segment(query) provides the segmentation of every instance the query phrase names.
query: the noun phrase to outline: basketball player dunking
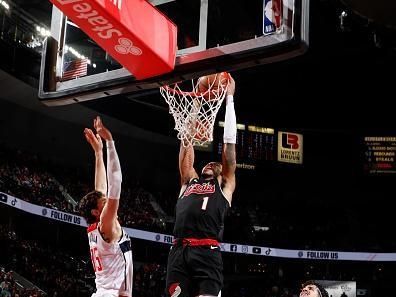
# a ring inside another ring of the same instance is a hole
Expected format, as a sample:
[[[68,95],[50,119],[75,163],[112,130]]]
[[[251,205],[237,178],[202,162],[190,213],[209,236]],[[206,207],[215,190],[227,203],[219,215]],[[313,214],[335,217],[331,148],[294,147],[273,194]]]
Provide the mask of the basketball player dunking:
[[[166,287],[170,297],[201,296],[220,296],[223,283],[223,264],[219,245],[222,235],[225,214],[231,203],[235,185],[236,154],[235,149],[237,127],[233,99],[235,88],[235,83],[232,78],[227,90],[222,159],[222,164],[214,162],[208,163],[203,169],[200,178],[194,168],[194,148],[190,145],[186,147],[180,144],[179,167],[181,178],[181,188],[180,195],[176,204],[176,219],[174,229],[175,240],[168,257]]]
[[[87,229],[91,258],[96,277],[95,281],[96,285],[96,292],[91,297],[132,297],[132,291],[133,269],[131,243],[128,235],[121,227],[117,218],[121,188],[122,176],[120,164],[111,133],[103,124],[98,116],[94,121],[94,127],[97,134],[95,135],[91,129],[85,129],[84,132],[86,139],[92,147],[95,153],[95,191],[89,193],[81,199],[79,205],[80,213],[86,220],[89,225]],[[102,138],[106,141],[107,151],[107,182],[106,179],[106,172],[103,159],[103,149]],[[107,196],[103,193],[107,192]]]

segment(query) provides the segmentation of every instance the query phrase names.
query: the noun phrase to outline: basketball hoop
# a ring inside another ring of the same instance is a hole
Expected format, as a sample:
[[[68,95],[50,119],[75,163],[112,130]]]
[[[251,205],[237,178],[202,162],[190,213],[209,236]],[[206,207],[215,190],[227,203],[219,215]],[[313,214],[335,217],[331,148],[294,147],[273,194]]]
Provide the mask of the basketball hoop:
[[[195,80],[191,79],[191,85],[192,91],[182,91],[186,83],[178,83],[161,87],[160,92],[169,106],[169,112],[173,117],[175,121],[175,128],[178,132],[177,136],[182,142],[183,146],[194,145],[204,145],[205,143],[213,141],[213,129],[216,116],[221,105],[225,97],[227,88],[230,81],[229,73],[223,72],[218,74],[209,76],[201,77]]]

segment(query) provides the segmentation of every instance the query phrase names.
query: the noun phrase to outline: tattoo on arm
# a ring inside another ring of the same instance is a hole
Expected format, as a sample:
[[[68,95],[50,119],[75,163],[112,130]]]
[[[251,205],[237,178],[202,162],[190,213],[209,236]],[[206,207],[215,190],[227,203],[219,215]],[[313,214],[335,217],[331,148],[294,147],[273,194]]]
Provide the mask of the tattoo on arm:
[[[223,155],[223,165],[227,167],[226,169],[227,171],[231,170],[235,171],[236,165],[236,157],[235,144],[230,144],[226,143],[228,144],[224,144]]]
[[[182,147],[180,148],[179,159],[179,169],[181,177],[181,183],[183,184],[187,182],[190,178],[194,176],[195,172],[194,167],[193,169],[195,155],[194,154],[194,150],[192,146],[187,146],[189,147]]]

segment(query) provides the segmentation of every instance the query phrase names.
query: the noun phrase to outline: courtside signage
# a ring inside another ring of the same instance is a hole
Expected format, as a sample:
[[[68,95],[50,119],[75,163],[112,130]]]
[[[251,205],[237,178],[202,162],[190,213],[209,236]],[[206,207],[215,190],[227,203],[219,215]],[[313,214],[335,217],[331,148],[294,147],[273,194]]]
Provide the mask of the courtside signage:
[[[378,253],[356,252],[332,251],[296,250],[283,249],[270,247],[258,246],[252,246],[243,244],[231,243],[222,243],[220,245],[220,250],[223,252],[269,257],[296,259],[325,261],[353,261],[382,262],[387,261],[392,262],[396,262],[396,253]],[[88,227],[85,219],[77,215],[72,214],[30,203],[5,193],[0,192],[0,206],[5,205],[35,215],[70,224],[78,225],[82,227]],[[132,228],[125,228],[126,232],[133,238],[171,245],[175,238],[169,234],[156,233]]]

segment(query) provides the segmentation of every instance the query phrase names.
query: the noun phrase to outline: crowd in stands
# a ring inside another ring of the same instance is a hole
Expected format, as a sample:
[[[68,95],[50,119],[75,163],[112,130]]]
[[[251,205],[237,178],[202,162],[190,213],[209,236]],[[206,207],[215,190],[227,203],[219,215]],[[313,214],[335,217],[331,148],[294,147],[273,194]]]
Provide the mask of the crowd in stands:
[[[93,189],[92,181],[88,180],[87,176],[82,176],[78,171],[65,168],[60,168],[46,160],[41,159],[35,155],[30,155],[19,150],[17,151],[9,150],[0,147],[0,191],[7,193],[28,202],[71,213],[78,213],[78,208],[72,204],[68,202],[65,195],[70,195],[77,203],[81,197]],[[158,217],[150,202],[153,195],[146,190],[136,181],[130,181],[126,180],[123,184],[123,189],[120,209],[119,214],[119,219],[122,225],[133,228],[141,228],[154,231],[165,231],[165,225]]]
[[[367,232],[362,236],[357,236],[362,230],[361,225],[366,224],[369,231],[370,223],[351,209],[359,206],[341,204],[332,201],[333,197],[328,197],[326,201],[311,198],[299,199],[290,192],[286,197],[284,193],[269,193],[261,198],[262,193],[255,193],[248,185],[239,183],[239,187],[235,195],[232,207],[226,219],[226,226],[224,236],[224,240],[231,242],[242,242],[277,247],[300,249],[331,249],[355,251],[360,251],[358,242],[370,251],[396,250],[396,241],[383,240],[378,237],[376,231]],[[92,175],[73,168],[66,168],[42,159],[32,154],[7,149],[0,145],[0,191],[4,192],[32,203],[72,213],[79,213],[76,205],[81,197],[93,189]],[[143,186],[140,181],[129,178],[125,178],[123,182],[122,196],[119,212],[119,220],[123,226],[157,232],[172,233],[172,220],[175,202],[177,193],[153,191],[154,195]],[[318,211],[311,212],[307,215],[305,211],[315,204]],[[250,189],[249,199],[245,199],[246,194],[240,188]],[[75,206],[67,201],[66,196],[72,197],[75,201]],[[167,222],[157,209],[166,214]],[[334,236],[343,240],[333,241]],[[154,202],[157,208],[152,207]]]
[[[51,174],[42,166],[40,161],[37,157],[17,151],[5,150],[0,150],[0,190],[28,202],[61,210],[61,209],[70,210],[70,207],[62,195],[59,185]]]
[[[56,297],[85,296],[90,296],[94,290],[94,275],[91,266],[91,262],[87,260],[88,256],[80,258],[70,254],[65,250],[60,250],[53,245],[35,240],[27,240],[22,238],[6,225],[0,224],[0,297],[31,297],[52,296]],[[164,264],[152,263],[142,263],[136,262],[135,265],[133,296],[138,297],[157,297],[164,296],[165,280],[166,273]],[[25,287],[17,282],[13,276],[14,270],[34,284],[29,288]],[[77,240],[74,244],[78,244]]]
[[[93,285],[84,281],[90,276],[86,274],[86,263],[78,260],[72,257],[65,252],[42,243],[37,240],[29,240],[21,238],[13,231],[6,226],[0,225],[0,248],[2,256],[1,262],[8,271],[0,274],[8,285],[8,289],[13,297],[20,293],[20,296],[31,296],[32,290],[35,296],[41,296],[43,290],[50,296],[62,297],[75,296],[85,296],[93,290]],[[11,276],[13,270],[39,287],[37,288],[27,289],[18,287],[15,280]]]
[[[19,285],[18,284],[16,280],[14,279],[12,271],[10,271],[6,272],[5,269],[1,268],[0,271],[0,296],[5,297],[39,297],[44,296],[43,292],[40,290],[36,288],[24,288]]]
[[[123,199],[120,200],[120,206],[119,217],[121,224],[125,226],[137,228],[141,228],[153,231],[165,231],[165,226],[160,220],[157,213],[154,210],[150,202],[151,200],[152,194],[147,191],[139,185],[134,185],[136,186],[132,188],[128,187],[122,191],[122,195]]]
[[[7,224],[0,224],[0,296],[5,297],[11,296],[28,297],[54,296],[59,297],[73,296],[87,297],[91,295],[94,289],[94,275],[88,255],[82,256],[77,255],[72,252],[72,245],[80,245],[81,241],[73,241],[62,249],[56,246],[56,240],[43,241],[23,238],[21,234],[17,233]],[[392,284],[390,280],[394,277],[394,263],[344,263],[335,261],[318,263],[277,259],[240,256],[225,254],[225,285],[223,291],[223,296],[266,297],[293,297],[298,296],[298,283],[304,279],[318,279],[359,281],[359,287],[368,288],[373,292],[365,297],[382,296],[387,297],[392,295],[381,294]],[[138,251],[144,247],[135,242],[134,247],[136,251],[135,262],[133,297],[165,297],[166,257],[157,263],[144,257]],[[13,276],[14,271],[32,283],[29,287],[23,286],[20,280]]]
[[[154,263],[145,263],[140,266],[135,273],[134,280],[133,292],[133,296],[138,297],[165,297],[165,288],[166,270],[166,266],[162,264]]]
[[[0,274],[0,296],[42,296],[42,290],[50,296],[90,296],[93,290],[93,273],[87,253],[79,257],[42,243],[38,240],[24,239],[5,227],[0,225],[0,248],[2,256],[0,262],[5,268]],[[341,248],[347,246],[348,241],[335,243],[332,240],[333,228],[342,228],[347,231],[348,218],[333,222],[329,220],[321,220],[323,213],[309,214],[299,218],[299,224],[290,224],[291,219],[299,216],[300,210],[306,209],[312,200],[300,205],[291,201],[290,207],[284,207],[284,201],[280,200],[277,205],[267,199],[243,200],[236,197],[226,222],[225,239],[240,243],[241,237],[247,242],[267,246],[308,249],[312,247],[325,248],[337,245]],[[69,212],[77,212],[76,208],[65,199],[65,191],[78,202],[79,198],[92,189],[92,181],[88,179],[89,175],[55,165],[36,156],[19,151],[8,150],[0,146],[0,191],[10,194],[29,202]],[[225,262],[225,274],[226,280],[224,291],[227,296],[268,297],[292,297],[297,293],[291,284],[282,284],[282,280],[290,279],[298,273],[288,273],[289,267],[280,272],[278,265],[273,265],[264,269],[256,263],[242,266],[228,258]],[[123,226],[156,231],[171,232],[160,217],[152,204],[156,202],[161,205],[168,215],[172,215],[176,197],[170,193],[155,192],[155,196],[144,188],[139,182],[126,179],[123,184],[123,190],[119,218]],[[134,297],[166,296],[164,290],[166,262],[165,257],[161,263],[154,263],[150,260],[136,267],[134,278]],[[331,274],[325,266],[314,272],[314,266],[308,266],[299,272],[301,278],[353,279],[380,280],[385,268],[382,266],[359,270],[360,276],[350,269],[342,269],[343,274],[337,274],[341,269],[333,268]],[[13,277],[13,270],[35,284],[36,288],[21,288]],[[246,280],[227,280],[231,276],[243,274]],[[257,276],[261,279],[258,287]],[[313,220],[317,223],[309,225]]]

